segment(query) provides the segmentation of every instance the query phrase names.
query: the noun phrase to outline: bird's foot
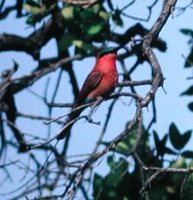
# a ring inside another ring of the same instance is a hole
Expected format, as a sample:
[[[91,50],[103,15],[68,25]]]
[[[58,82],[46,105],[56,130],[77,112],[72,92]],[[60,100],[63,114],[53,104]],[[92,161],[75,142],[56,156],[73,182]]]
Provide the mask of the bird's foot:
[[[88,122],[96,125],[100,125],[101,122],[99,121],[95,121],[91,118],[92,117],[88,115],[86,118]]]
[[[92,106],[91,107],[93,111],[97,106],[99,106],[102,101],[103,101],[103,97],[101,96],[97,97],[96,96],[96,100]]]
[[[103,100],[103,98],[101,97],[97,97],[96,100],[91,107],[91,109],[88,116],[90,119],[92,115],[96,109],[100,104]]]

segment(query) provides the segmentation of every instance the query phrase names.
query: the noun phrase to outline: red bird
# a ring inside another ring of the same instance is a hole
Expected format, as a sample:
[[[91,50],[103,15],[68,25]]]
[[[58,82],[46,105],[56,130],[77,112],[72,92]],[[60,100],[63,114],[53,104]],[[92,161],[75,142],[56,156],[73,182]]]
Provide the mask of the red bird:
[[[118,73],[116,67],[116,63],[117,53],[116,53],[119,49],[118,47],[114,48],[113,47],[109,47],[101,50],[97,57],[96,62],[92,70],[87,77],[84,83],[76,101],[74,105],[71,113],[70,113],[66,122],[66,124],[80,115],[80,113],[84,110],[80,110],[74,111],[73,110],[81,105],[85,102],[87,102],[95,99],[98,97],[104,97],[108,96],[111,92],[113,92],[118,81]],[[69,131],[73,124],[71,124],[66,128],[59,133],[57,139],[60,140],[64,138],[69,132]]]

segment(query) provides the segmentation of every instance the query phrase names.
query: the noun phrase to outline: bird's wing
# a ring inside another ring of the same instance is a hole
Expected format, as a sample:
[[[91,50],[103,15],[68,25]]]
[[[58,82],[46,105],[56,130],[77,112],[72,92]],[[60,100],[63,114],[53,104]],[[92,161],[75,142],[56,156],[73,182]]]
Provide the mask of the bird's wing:
[[[101,80],[103,76],[103,73],[99,71],[92,71],[87,77],[83,85],[78,97],[76,104],[80,104],[81,103],[86,99],[88,95],[93,89],[97,87]]]

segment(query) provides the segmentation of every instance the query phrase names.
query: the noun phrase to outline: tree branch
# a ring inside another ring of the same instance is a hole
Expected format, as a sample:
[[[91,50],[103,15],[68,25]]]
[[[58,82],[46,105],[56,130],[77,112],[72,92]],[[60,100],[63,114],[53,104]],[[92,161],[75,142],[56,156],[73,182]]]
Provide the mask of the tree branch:
[[[35,59],[39,59],[40,51],[42,47],[43,46],[52,38],[56,36],[61,32],[63,31],[64,27],[63,18],[60,14],[56,14],[53,18],[49,19],[41,28],[35,31],[30,35],[27,37],[23,37],[12,34],[8,34],[6,33],[0,34],[0,52],[5,51],[15,50],[16,51],[23,51],[31,55]]]

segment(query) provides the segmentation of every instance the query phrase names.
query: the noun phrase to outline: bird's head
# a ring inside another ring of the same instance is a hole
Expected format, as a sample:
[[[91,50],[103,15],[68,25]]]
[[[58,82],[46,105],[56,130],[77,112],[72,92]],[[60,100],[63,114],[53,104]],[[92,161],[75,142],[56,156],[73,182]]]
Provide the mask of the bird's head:
[[[114,68],[116,66],[117,52],[120,48],[118,47],[104,47],[102,48],[101,48],[99,52],[97,57],[96,64],[97,68],[99,66],[103,66],[103,65],[107,66],[111,67],[110,66]]]
[[[98,54],[98,56],[99,58],[104,56],[105,55],[109,55],[116,56],[117,52],[120,48],[121,47],[105,47],[101,48]]]

